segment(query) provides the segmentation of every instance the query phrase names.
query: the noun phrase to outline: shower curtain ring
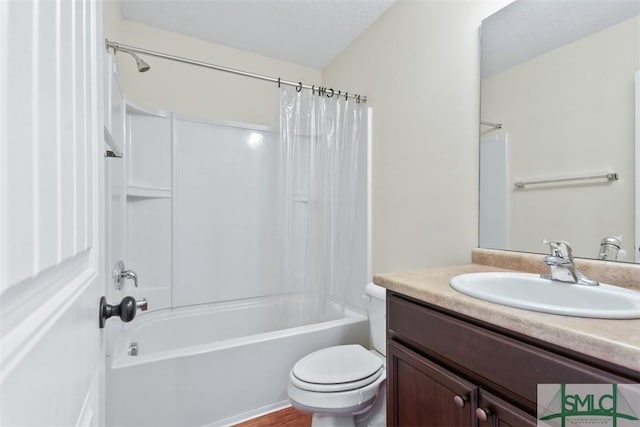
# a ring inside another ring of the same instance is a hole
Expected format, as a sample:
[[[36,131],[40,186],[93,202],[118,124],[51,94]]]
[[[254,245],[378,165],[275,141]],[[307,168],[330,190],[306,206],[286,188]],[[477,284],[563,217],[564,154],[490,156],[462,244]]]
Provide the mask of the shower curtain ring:
[[[281,79],[282,78],[278,77],[278,88],[282,87],[281,86]]]
[[[302,90],[302,82],[298,82],[300,83],[296,86],[296,90],[299,94]]]
[[[331,93],[326,96],[329,98],[330,98],[334,96],[334,90],[331,88],[329,88],[330,92]]]

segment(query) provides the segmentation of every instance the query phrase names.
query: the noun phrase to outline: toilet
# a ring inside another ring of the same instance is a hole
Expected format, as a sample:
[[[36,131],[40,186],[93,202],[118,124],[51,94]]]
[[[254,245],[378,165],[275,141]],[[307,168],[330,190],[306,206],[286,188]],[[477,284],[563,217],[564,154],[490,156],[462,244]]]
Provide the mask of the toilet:
[[[386,331],[385,318],[386,307],[385,300],[385,289],[370,282],[366,287],[366,293],[370,300],[368,310],[370,331],[374,350],[368,350],[359,345],[343,345],[326,348],[316,351],[300,359],[291,370],[289,376],[288,395],[293,407],[301,411],[313,414],[312,427],[386,426],[386,350],[385,335]]]

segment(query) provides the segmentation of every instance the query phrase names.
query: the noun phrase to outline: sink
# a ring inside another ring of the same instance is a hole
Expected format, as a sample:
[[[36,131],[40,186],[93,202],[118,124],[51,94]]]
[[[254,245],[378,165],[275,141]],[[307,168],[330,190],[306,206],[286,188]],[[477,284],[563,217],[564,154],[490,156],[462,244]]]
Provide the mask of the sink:
[[[629,319],[640,318],[640,292],[605,284],[597,286],[586,286],[543,279],[536,274],[501,272],[484,272],[459,275],[450,280],[451,287],[462,293],[476,298],[495,303],[523,309],[568,316],[611,319]]]

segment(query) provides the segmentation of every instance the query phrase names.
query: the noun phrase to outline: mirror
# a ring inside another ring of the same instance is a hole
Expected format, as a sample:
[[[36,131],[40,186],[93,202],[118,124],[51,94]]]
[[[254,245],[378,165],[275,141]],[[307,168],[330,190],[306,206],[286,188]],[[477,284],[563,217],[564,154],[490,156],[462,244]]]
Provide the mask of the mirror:
[[[640,260],[636,239],[637,218],[636,207],[636,144],[640,145],[640,136],[635,134],[640,119],[640,2],[624,0],[551,1],[517,0],[482,22],[480,169],[479,247],[539,253],[549,253],[541,239],[570,241],[576,257],[630,261]],[[600,252],[602,238],[621,236],[623,251]]]

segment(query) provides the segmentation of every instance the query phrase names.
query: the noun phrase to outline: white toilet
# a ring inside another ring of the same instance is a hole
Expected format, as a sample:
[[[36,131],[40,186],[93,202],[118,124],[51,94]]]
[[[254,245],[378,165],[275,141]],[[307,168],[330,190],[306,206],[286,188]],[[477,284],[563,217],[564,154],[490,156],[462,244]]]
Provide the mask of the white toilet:
[[[366,292],[370,299],[368,310],[370,331],[374,350],[368,350],[359,345],[346,345],[330,347],[316,351],[300,359],[290,371],[288,389],[288,395],[293,407],[301,411],[313,413],[312,427],[331,426],[386,426],[386,350],[385,335],[386,331],[385,316],[386,308],[385,299],[385,289],[371,283],[366,286]]]

